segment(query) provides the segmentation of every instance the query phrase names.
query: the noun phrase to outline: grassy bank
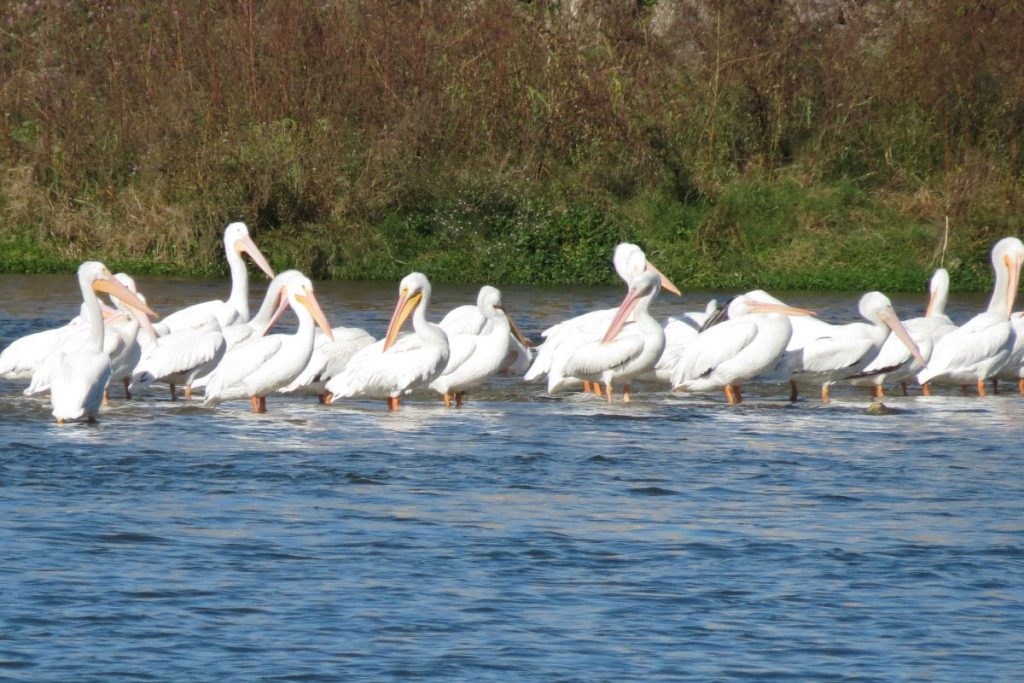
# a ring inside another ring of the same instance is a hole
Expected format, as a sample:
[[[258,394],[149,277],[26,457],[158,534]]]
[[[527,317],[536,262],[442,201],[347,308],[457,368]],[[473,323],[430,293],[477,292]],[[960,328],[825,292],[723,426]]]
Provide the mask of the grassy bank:
[[[1017,3],[966,3],[950,0],[909,3],[852,3],[824,0],[674,0],[574,2],[286,1],[271,3],[184,0],[106,5],[70,0],[59,3],[18,3],[2,11],[0,130],[0,271],[68,271],[86,257],[135,273],[223,274],[220,233],[229,220],[244,219],[275,267],[298,267],[320,278],[395,279],[415,268],[447,282],[611,283],[610,250],[618,240],[636,241],[682,286],[918,290],[942,259],[959,290],[989,287],[988,248],[997,238],[1024,230],[1024,7]],[[942,255],[946,218],[950,240]]]

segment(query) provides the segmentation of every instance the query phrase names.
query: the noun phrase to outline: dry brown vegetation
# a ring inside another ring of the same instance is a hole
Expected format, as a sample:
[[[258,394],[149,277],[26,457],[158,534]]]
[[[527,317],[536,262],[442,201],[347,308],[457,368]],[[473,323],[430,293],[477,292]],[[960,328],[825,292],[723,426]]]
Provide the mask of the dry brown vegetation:
[[[5,268],[56,267],[87,255],[159,269],[208,273],[218,267],[219,231],[230,218],[247,219],[273,260],[335,277],[393,277],[413,267],[434,268],[440,278],[534,281],[593,281],[595,259],[606,263],[611,243],[633,238],[669,262],[665,267],[699,284],[745,283],[836,286],[916,283],[934,262],[945,216],[954,227],[950,255],[962,286],[988,281],[982,255],[994,238],[1021,231],[1024,115],[1024,5],[1017,1],[747,0],[570,1],[446,0],[148,0],[143,2],[34,0],[5,3],[0,14],[0,260]]]

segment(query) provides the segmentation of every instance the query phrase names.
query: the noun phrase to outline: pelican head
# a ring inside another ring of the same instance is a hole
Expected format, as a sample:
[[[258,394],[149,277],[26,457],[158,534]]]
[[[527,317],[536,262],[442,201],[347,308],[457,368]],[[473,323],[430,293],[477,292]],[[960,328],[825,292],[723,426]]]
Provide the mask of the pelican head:
[[[250,236],[246,224],[242,222],[233,222],[226,227],[224,235],[225,253],[234,253],[240,256],[243,253],[247,253],[257,265],[268,277],[273,278],[274,273],[271,267]]]
[[[532,346],[532,343],[524,336],[519,328],[505,310],[501,293],[497,288],[485,284],[479,291],[477,302],[477,307],[485,317],[490,317],[498,311],[505,316],[509,323],[511,333],[519,343],[526,347]]]
[[[902,323],[897,316],[889,298],[880,292],[874,291],[863,294],[859,302],[859,312],[864,318],[874,323],[880,323],[886,325],[901,341],[923,367],[927,367],[927,362],[923,357],[918,346],[911,337]]]
[[[613,264],[617,273],[627,284],[631,283],[638,274],[645,271],[651,271],[657,274],[661,281],[661,287],[681,297],[679,289],[665,276],[646,259],[646,255],[640,247],[631,243],[621,243],[614,249]]]
[[[155,337],[155,333],[149,323],[148,317],[155,318],[159,316],[144,302],[135,294],[113,276],[103,263],[95,261],[86,261],[81,264],[78,270],[78,278],[84,289],[87,287],[95,293],[103,293],[114,297],[135,313],[144,327]]]
[[[606,343],[614,338],[622,328],[629,316],[641,301],[649,302],[656,297],[661,288],[661,275],[655,271],[646,270],[641,272],[631,281],[628,291],[604,337],[601,343]]]
[[[304,275],[299,273],[289,278],[285,286],[285,291],[288,302],[297,312],[300,306],[305,309],[330,340],[334,341],[333,332],[314,294],[312,282]]]
[[[1019,284],[1021,268],[1024,263],[1024,244],[1017,237],[1006,237],[997,242],[993,247],[991,255],[993,268],[996,274],[996,289],[993,293],[993,299],[989,307],[991,311],[994,304],[998,306],[999,312],[1005,314],[1007,318],[1011,315]]]
[[[399,297],[387,330],[383,350],[387,351],[396,341],[400,330],[406,319],[421,305],[429,301],[431,286],[426,276],[418,272],[413,272],[403,278],[399,286]]]
[[[779,303],[759,300],[749,295],[742,295],[734,298],[730,303],[727,310],[729,319],[735,319],[744,315],[760,313],[765,314],[777,314],[797,316],[815,316],[816,312],[806,309],[794,307]]]
[[[944,311],[948,296],[950,284],[950,279],[948,271],[944,268],[939,268],[934,273],[930,281],[929,288],[930,297],[925,313],[925,317],[938,316],[944,315]]]

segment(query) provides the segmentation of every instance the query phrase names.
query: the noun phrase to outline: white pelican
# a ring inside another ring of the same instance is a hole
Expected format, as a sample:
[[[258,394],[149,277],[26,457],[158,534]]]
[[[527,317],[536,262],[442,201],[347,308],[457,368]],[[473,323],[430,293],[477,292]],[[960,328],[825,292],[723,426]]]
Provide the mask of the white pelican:
[[[224,356],[227,348],[221,326],[213,315],[197,317],[191,326],[178,328],[143,344],[141,358],[132,372],[132,381],[136,386],[147,387],[157,381],[169,384],[171,401],[177,400],[177,386],[184,387],[186,399],[191,399],[193,386],[198,386],[198,380],[206,376],[216,368]]]
[[[449,359],[443,373],[428,385],[443,396],[446,406],[450,406],[453,396],[458,407],[462,405],[463,394],[466,390],[484,383],[500,371],[509,354],[509,349],[513,342],[526,349],[526,341],[504,310],[500,291],[490,286],[483,286],[479,292],[476,307],[485,323],[479,331],[470,333],[455,333],[445,329],[442,321],[441,327],[447,335],[450,348]]]
[[[231,348],[237,343],[266,334],[276,320],[275,315],[279,315],[287,307],[286,298],[284,294],[285,286],[288,280],[295,275],[302,275],[299,271],[293,269],[283,271],[272,278],[265,293],[263,301],[256,314],[250,319],[233,323],[222,328],[227,348]]]
[[[991,252],[995,283],[987,311],[977,315],[962,326],[942,337],[935,345],[927,368],[918,373],[917,380],[922,384],[932,381],[962,385],[965,391],[968,385],[975,384],[979,395],[985,396],[985,381],[995,376],[1009,358],[1014,344],[1014,336],[1010,318],[1018,287],[1021,267],[1024,262],[1024,243],[1014,237],[1007,237],[996,243]]]
[[[108,330],[117,335],[121,341],[121,347],[111,357],[111,382],[119,382],[123,385],[126,398],[131,398],[130,383],[133,370],[141,358],[142,346],[138,338],[141,322],[146,319],[114,296],[111,297],[118,312],[106,321]],[[145,297],[138,292],[134,280],[125,273],[118,273],[113,276],[130,291],[135,294],[140,301],[147,303]],[[151,336],[150,339],[155,338],[155,332],[151,326],[147,325],[147,330]],[[106,390],[103,401],[107,400]]]
[[[273,270],[250,236],[246,225],[241,222],[233,222],[226,227],[223,240],[226,258],[229,265],[232,284],[230,296],[226,301],[215,300],[192,305],[168,315],[156,328],[161,335],[174,330],[193,327],[207,317],[213,315],[222,327],[249,320],[248,275],[241,253],[246,252],[253,260],[270,278],[274,277]]]
[[[328,381],[325,388],[331,395],[330,403],[342,398],[360,396],[387,398],[389,409],[398,410],[399,396],[427,386],[443,372],[450,355],[449,341],[441,327],[426,320],[425,312],[430,300],[431,288],[429,281],[422,273],[414,272],[404,277],[399,286],[399,298],[384,339],[362,349],[356,353],[341,372]],[[399,337],[399,330],[411,313],[414,333]]]
[[[906,381],[911,379],[924,367],[911,354],[907,348],[897,336],[891,334],[882,346],[877,356],[850,381],[856,386],[867,386],[871,388],[873,397],[880,398],[884,396],[883,384],[887,381],[900,383],[906,396]],[[917,345],[924,359],[928,360],[938,339],[955,329],[955,325],[945,313],[945,308],[948,298],[950,282],[948,272],[943,268],[938,268],[932,276],[929,287],[930,295],[924,316],[903,321],[904,326]],[[924,395],[929,395],[929,388],[926,383],[923,388]]]
[[[84,344],[73,350],[56,352],[55,368],[50,385],[52,412],[58,423],[85,418],[91,422],[100,409],[104,390],[111,375],[110,359],[103,350],[104,330],[102,314],[96,291],[115,295],[125,304],[147,315],[157,315],[114,278],[103,264],[95,261],[83,262],[78,271],[78,280],[87,312],[90,333]]]
[[[232,348],[207,381],[204,406],[214,406],[226,400],[250,398],[253,412],[266,413],[266,396],[291,382],[306,366],[312,353],[314,333],[317,324],[331,338],[331,330],[313,292],[312,281],[300,274],[295,274],[286,283],[287,302],[294,310],[299,320],[298,328],[294,334],[277,334],[251,339]]]
[[[494,288],[485,286],[479,291],[476,304],[458,306],[443,317],[439,325],[449,338],[461,335],[480,335],[488,324],[489,320],[483,312],[481,301],[486,290]],[[528,370],[533,356],[530,343],[507,315],[510,326],[508,351],[498,370],[499,375],[520,375]]]
[[[799,383],[820,383],[822,402],[829,402],[829,385],[838,380],[856,374],[873,360],[891,332],[895,334],[922,365],[927,365],[917,346],[897,317],[890,301],[883,293],[875,291],[866,293],[861,297],[858,308],[861,315],[868,323],[855,322],[843,325],[830,325],[823,323],[824,327],[814,327],[817,333],[802,338],[800,347],[783,355],[783,359],[790,358],[790,380],[793,390],[791,397],[795,401],[796,387]],[[797,335],[795,329],[790,348]]]
[[[584,340],[579,344],[564,344],[561,351],[553,357],[548,377],[548,392],[553,393],[572,382],[573,378],[604,384],[607,401],[613,400],[613,384],[623,384],[623,402],[630,402],[630,384],[632,379],[652,369],[665,349],[665,334],[661,324],[650,315],[649,306],[661,288],[661,276],[658,272],[642,271],[632,281],[626,295],[603,336]],[[626,322],[632,315],[634,322]]]
[[[729,406],[742,402],[741,384],[760,375],[775,364],[784,352],[792,336],[792,326],[789,316],[813,316],[811,311],[770,302],[759,301],[748,294],[733,298],[728,307],[728,320],[704,329],[683,350],[671,378],[673,388],[698,392],[724,389]]]
[[[1011,315],[1010,321],[1013,331],[1014,340],[1010,354],[1007,360],[993,379],[994,390],[998,388],[998,380],[1013,381],[1017,383],[1019,393],[1024,395],[1024,313],[1018,312]]]
[[[583,341],[590,340],[603,334],[616,313],[616,309],[605,309],[587,313],[557,324],[541,333],[545,340],[537,349],[533,362],[524,377],[525,382],[538,379],[551,371],[553,359],[558,355],[566,353],[562,346],[574,347]],[[658,275],[661,287],[679,296],[679,289],[653,266],[639,247],[630,243],[620,243],[614,250],[613,263],[616,272],[628,287],[639,273],[649,271]],[[598,392],[601,387],[594,387]]]

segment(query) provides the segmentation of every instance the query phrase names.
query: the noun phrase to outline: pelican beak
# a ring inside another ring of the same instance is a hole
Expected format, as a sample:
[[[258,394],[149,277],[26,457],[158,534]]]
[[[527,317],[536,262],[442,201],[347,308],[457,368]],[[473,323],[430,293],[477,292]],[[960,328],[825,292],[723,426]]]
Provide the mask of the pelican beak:
[[[295,298],[310,314],[329,339],[334,342],[334,337],[333,332],[313,292],[304,290],[304,294],[297,294]]]
[[[682,295],[680,290],[662,273],[648,261],[646,263],[646,270],[654,272],[660,277],[661,283],[661,287],[674,294],[681,297]]]
[[[289,301],[283,290],[279,292],[279,303],[273,315],[267,325],[262,332],[261,336],[267,335],[289,306]]]
[[[411,295],[403,291],[396,305],[394,312],[387,329],[383,351],[387,351],[395,342],[398,336],[400,329],[408,317],[415,309],[419,304],[422,298],[422,292],[417,292]]]
[[[754,301],[749,305],[753,311],[759,313],[778,313],[791,316],[816,316],[815,312],[808,309],[793,307],[787,305],[764,302]]]
[[[150,317],[155,318],[160,317],[152,309],[126,287],[112,277],[93,280],[92,287],[94,291],[104,293],[115,297],[123,303],[135,316],[144,330],[155,340],[158,336],[150,321]]]
[[[903,343],[913,356],[923,367],[927,367],[927,362],[923,357],[919,348],[893,310],[889,308],[878,313],[881,319]]]
[[[605,343],[612,340],[617,335],[624,325],[627,319],[639,301],[641,297],[640,291],[630,288],[620,306],[601,343]]]
[[[516,340],[525,347],[528,348],[532,347],[532,342],[525,338],[521,331],[505,310],[503,306],[497,306],[495,307],[506,314],[506,317],[510,325],[511,333]]]
[[[926,309],[924,318],[931,317],[937,298],[937,293],[932,293],[929,299]]]
[[[1008,254],[1004,256],[1004,261],[1009,273],[1009,278],[1007,296],[1007,317],[1011,316],[1019,285],[1020,274],[1023,261],[1021,255],[1013,258]]]
[[[240,255],[244,252],[248,254],[259,268],[272,279],[274,276],[274,272],[264,256],[260,251],[253,240],[247,235],[238,239],[235,244],[235,250]]]

